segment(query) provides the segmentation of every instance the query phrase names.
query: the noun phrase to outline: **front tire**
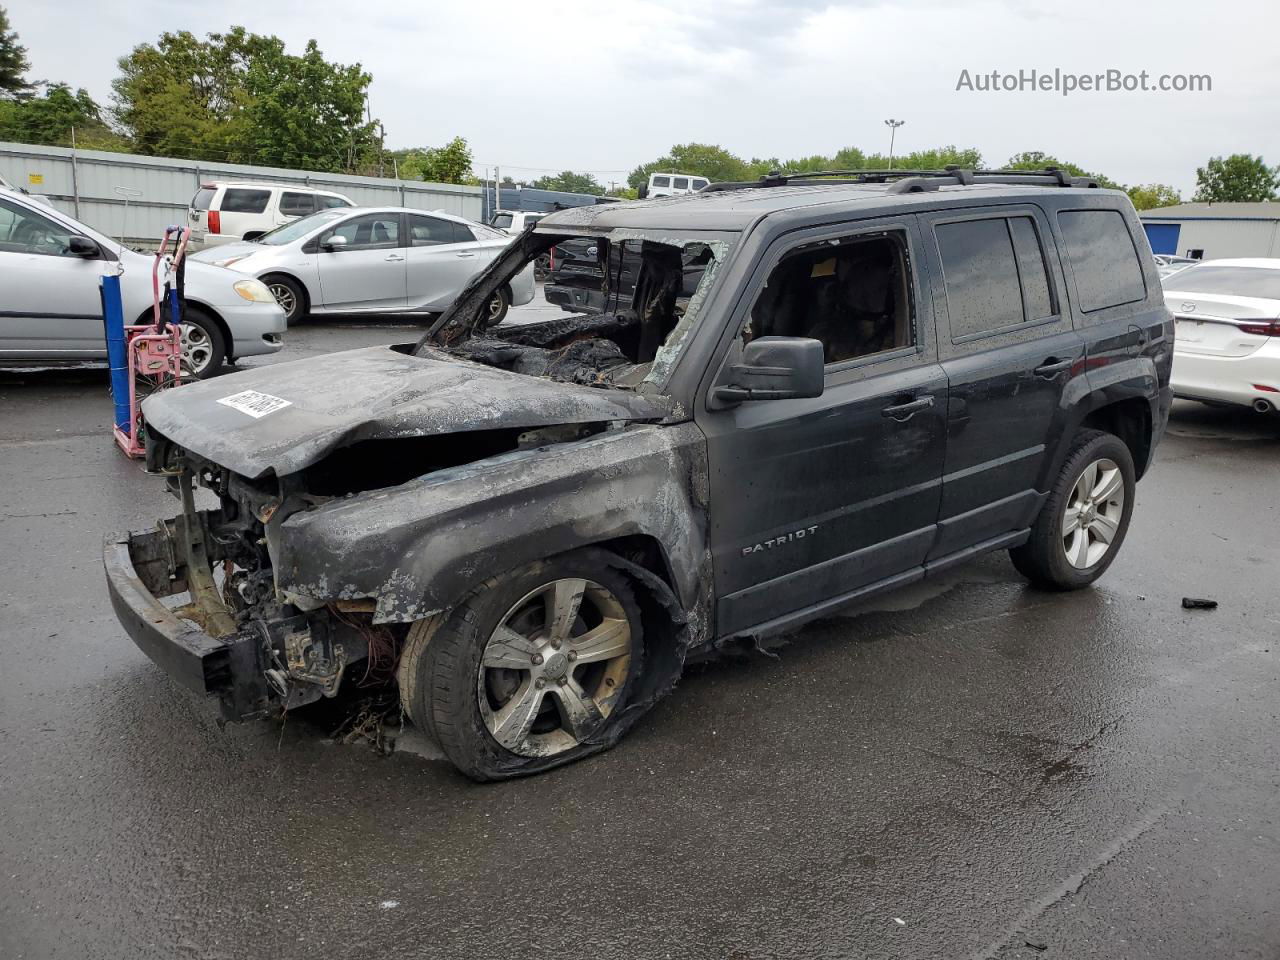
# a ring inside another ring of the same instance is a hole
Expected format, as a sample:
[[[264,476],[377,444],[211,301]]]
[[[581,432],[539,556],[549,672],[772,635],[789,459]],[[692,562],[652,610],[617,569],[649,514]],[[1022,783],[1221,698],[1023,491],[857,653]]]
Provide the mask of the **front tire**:
[[[1037,587],[1062,591],[1084,588],[1099,578],[1114,560],[1125,537],[1133,510],[1136,485],[1134,464],[1128,447],[1115,435],[1095,430],[1083,430],[1078,434],[1034,524],[1028,542],[1009,551],[1015,567]]]
[[[537,773],[612,745],[620,732],[616,729],[642,665],[643,645],[640,611],[629,579],[588,549],[543,561],[488,581],[457,606],[443,622],[426,620],[412,627],[404,655],[409,658],[405,702],[412,720],[433,734],[449,759],[466,775],[481,782]]]
[[[188,306],[183,311],[180,329],[182,370],[185,376],[197,379],[206,379],[218,373],[226,358],[226,345],[221,329],[216,321],[201,310]]]
[[[298,282],[289,277],[281,276],[269,276],[263,281],[285,313],[286,325],[291,326],[306,316],[308,305],[306,292]]]
[[[498,290],[490,300],[487,306],[485,328],[491,328],[497,326],[505,319],[510,303],[510,296],[505,287]]]

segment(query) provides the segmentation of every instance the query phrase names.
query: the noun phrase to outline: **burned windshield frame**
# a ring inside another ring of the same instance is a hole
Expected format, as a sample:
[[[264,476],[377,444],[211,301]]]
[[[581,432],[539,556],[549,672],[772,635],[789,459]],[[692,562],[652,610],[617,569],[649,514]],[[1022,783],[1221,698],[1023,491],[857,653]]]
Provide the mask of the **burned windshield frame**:
[[[443,314],[413,349],[418,356],[439,351],[458,354],[475,353],[464,346],[471,339],[496,339],[484,322],[488,297],[557,244],[570,240],[593,240],[609,245],[640,246],[654,275],[638,278],[636,289],[623,295],[627,299],[611,304],[610,316],[636,311],[634,336],[646,338],[629,363],[601,373],[600,385],[631,386],[641,390],[661,390],[699,317],[715,278],[741,236],[736,231],[669,231],[658,228],[638,229],[619,227],[608,230],[536,229],[517,240],[465,290],[452,307]],[[684,280],[676,280],[674,292],[662,278],[663,248],[678,252],[682,279],[690,268],[691,258],[705,261],[701,278],[692,291],[682,289]],[[554,319],[520,326],[523,330],[562,325],[572,313]],[[653,336],[661,329],[661,339],[654,343]],[[649,299],[636,307],[642,295]]]

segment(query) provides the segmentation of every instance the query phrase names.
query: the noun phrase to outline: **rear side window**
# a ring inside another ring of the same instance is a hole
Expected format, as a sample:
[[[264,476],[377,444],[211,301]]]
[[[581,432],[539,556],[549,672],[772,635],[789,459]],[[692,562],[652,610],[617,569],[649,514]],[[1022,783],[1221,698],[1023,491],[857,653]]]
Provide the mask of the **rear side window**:
[[[671,182],[669,177],[665,176],[655,176],[653,179],[653,186],[658,187],[669,187]]]
[[[215,193],[216,189],[212,187],[202,187],[193,198],[191,202],[191,207],[196,210],[201,211],[207,211]]]
[[[1058,212],[1058,222],[1063,234],[1074,277],[1081,312],[1088,313],[1145,299],[1146,288],[1137,251],[1123,215],[1115,210],[1078,210]]]
[[[942,262],[952,341],[1021,323],[1024,318],[1016,259],[1008,223],[1003,217],[939,224],[934,229]]]
[[[256,214],[264,212],[270,198],[270,190],[263,190],[236,188],[228,188],[224,194],[219,209],[226,213],[247,213]]]
[[[688,179],[683,177],[678,177],[673,179],[673,189],[688,189],[689,183]]]
[[[308,193],[288,192],[283,192],[280,201],[280,213],[287,216],[303,216],[311,213],[315,210],[314,195]]]
[[[462,224],[432,217],[413,214],[410,218],[410,230],[413,247],[469,242],[475,239],[472,233]]]

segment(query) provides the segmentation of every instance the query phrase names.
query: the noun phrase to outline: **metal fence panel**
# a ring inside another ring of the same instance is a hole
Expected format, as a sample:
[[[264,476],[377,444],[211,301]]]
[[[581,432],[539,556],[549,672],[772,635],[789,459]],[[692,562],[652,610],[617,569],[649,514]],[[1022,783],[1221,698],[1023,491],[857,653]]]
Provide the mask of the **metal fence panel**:
[[[201,183],[215,180],[262,181],[301,185],[341,193],[361,206],[401,206],[426,210],[438,210],[478,220],[482,217],[482,187],[431,183],[156,157],[0,142],[0,176],[33,194],[46,195],[55,206],[101,232],[133,244],[154,244],[168,224],[184,222],[189,202]]]

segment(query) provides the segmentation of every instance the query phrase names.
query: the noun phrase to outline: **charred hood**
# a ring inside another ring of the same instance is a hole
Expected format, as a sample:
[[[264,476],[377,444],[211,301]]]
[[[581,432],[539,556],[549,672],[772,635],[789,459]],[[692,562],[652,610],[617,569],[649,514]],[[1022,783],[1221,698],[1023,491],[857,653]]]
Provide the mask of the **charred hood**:
[[[378,346],[277,364],[157,393],[142,405],[148,426],[168,440],[251,479],[270,472],[287,476],[318,462],[334,451],[363,441],[439,435],[498,429],[530,429],[566,424],[661,420],[669,413],[662,399],[533,377],[437,355],[413,356],[409,346]]]

